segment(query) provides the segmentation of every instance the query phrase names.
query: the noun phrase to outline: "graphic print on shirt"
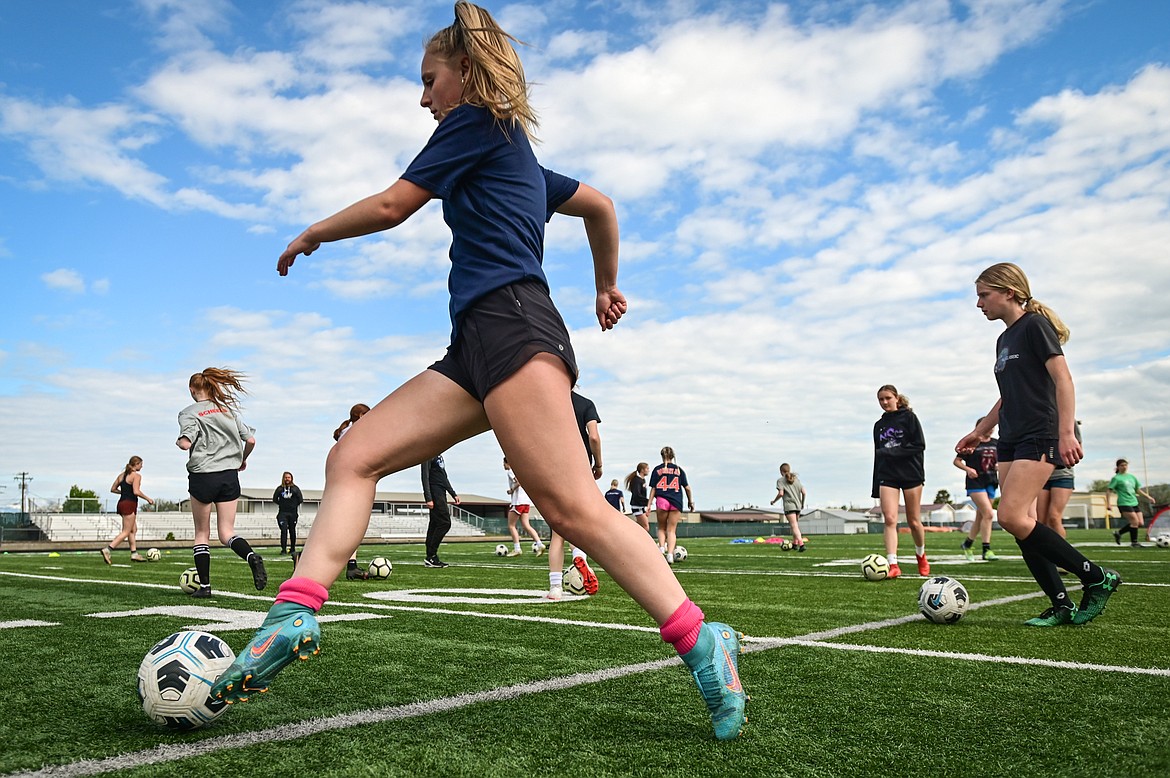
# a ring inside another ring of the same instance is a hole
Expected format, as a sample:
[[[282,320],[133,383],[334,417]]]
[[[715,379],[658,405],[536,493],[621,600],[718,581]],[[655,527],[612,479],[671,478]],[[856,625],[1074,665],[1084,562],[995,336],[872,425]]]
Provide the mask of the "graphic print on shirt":
[[[888,427],[879,433],[879,444],[881,448],[888,449],[896,449],[902,447],[905,431],[897,427]]]

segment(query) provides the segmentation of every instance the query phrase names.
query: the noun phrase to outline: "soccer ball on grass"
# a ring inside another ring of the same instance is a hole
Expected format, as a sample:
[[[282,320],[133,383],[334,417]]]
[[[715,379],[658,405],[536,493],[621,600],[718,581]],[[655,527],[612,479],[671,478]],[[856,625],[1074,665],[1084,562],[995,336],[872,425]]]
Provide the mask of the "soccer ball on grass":
[[[1155,537],[1154,540],[1155,545],[1160,548],[1170,548],[1170,534],[1160,534]]]
[[[572,595],[583,596],[587,594],[582,573],[574,565],[570,565],[564,572],[562,576],[562,587],[564,591]]]
[[[188,594],[192,594],[200,588],[202,582],[195,567],[191,567],[183,571],[179,578],[179,585],[183,592]]]
[[[495,555],[499,557],[503,557],[507,555],[508,549],[505,544],[498,544],[495,548]]]
[[[391,562],[383,556],[373,557],[368,566],[368,573],[370,578],[382,580],[389,579],[392,573],[393,569]]]
[[[948,624],[956,622],[962,618],[966,611],[969,603],[969,596],[964,586],[957,580],[944,576],[936,576],[926,581],[922,586],[919,593],[919,609],[926,618],[935,623]]]
[[[146,557],[149,561],[159,561],[161,558],[161,553],[158,548],[153,548],[153,547],[147,550]]]
[[[675,561],[684,561],[687,559],[688,555],[687,549],[683,546],[677,544],[675,551]]]
[[[866,579],[872,581],[877,581],[886,579],[890,571],[890,565],[886,557],[879,554],[870,554],[863,559],[861,565],[861,572]]]
[[[143,659],[137,672],[137,691],[146,715],[158,724],[177,730],[188,730],[208,725],[227,709],[227,702],[210,697],[211,686],[230,665],[236,656],[224,640],[208,633],[197,631],[183,631],[168,636],[154,646]]]

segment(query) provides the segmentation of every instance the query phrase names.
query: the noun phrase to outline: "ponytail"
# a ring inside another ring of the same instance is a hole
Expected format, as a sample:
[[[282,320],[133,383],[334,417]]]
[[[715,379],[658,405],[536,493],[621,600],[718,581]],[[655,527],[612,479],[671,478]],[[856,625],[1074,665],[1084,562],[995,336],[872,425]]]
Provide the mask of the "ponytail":
[[[358,403],[351,407],[350,411],[349,418],[343,421],[333,434],[334,441],[338,441],[349,426],[366,414],[370,409],[368,405],[362,403]]]
[[[636,467],[634,471],[627,475],[625,479],[626,491],[632,491],[635,478],[639,477],[639,471],[644,467],[648,467],[648,463],[640,462]]]
[[[1070,330],[1053,310],[1032,297],[1029,281],[1021,268],[1012,263],[1005,262],[993,265],[982,272],[975,281],[989,287],[1010,293],[1015,300],[1019,302],[1026,312],[1038,314],[1047,319],[1054,329],[1060,344],[1066,343],[1071,335]]]
[[[132,456],[125,467],[121,479],[124,482],[132,472],[132,469],[143,461],[141,457],[137,456]]]
[[[238,394],[246,393],[242,381],[246,377],[243,373],[226,368],[209,367],[198,373],[193,374],[189,380],[189,388],[197,393],[207,395],[208,399],[219,408],[226,411],[235,411],[239,409]]]

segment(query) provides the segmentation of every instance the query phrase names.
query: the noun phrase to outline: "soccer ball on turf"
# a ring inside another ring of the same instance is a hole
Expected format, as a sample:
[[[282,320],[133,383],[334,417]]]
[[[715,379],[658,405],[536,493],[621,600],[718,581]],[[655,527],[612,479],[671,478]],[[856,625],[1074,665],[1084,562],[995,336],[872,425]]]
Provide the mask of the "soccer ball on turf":
[[[151,561],[159,561],[161,558],[161,554],[158,548],[149,548],[146,554],[147,559]]]
[[[937,576],[928,580],[922,585],[919,595],[919,610],[933,623],[948,624],[956,622],[966,613],[969,602],[969,596],[964,586],[957,580],[944,576]]]
[[[389,579],[392,573],[393,569],[391,562],[384,557],[379,556],[373,558],[368,565],[368,573],[370,578],[383,580]]]
[[[877,554],[870,554],[863,559],[861,565],[861,572],[866,579],[872,581],[877,581],[885,579],[889,575],[890,567],[888,560],[884,556]]]
[[[576,566],[571,565],[564,572],[562,578],[562,586],[565,591],[572,595],[583,596],[587,594],[582,573],[578,570]]]
[[[687,549],[684,546],[678,545],[675,551],[675,561],[684,561],[687,559],[688,555]]]
[[[1154,538],[1155,545],[1160,548],[1170,548],[1170,534],[1160,534]]]
[[[792,550],[793,546],[792,541],[784,540],[781,544],[781,549],[785,551]]]
[[[228,644],[216,636],[201,631],[183,631],[168,636],[154,646],[143,659],[137,672],[137,691],[146,715],[158,724],[177,730],[189,730],[209,724],[226,710],[227,702],[210,697],[210,688],[236,657]]]
[[[192,594],[199,589],[202,584],[196,568],[192,567],[183,571],[179,578],[179,585],[183,592],[188,594]]]
[[[499,557],[503,557],[507,555],[508,549],[505,544],[498,544],[495,548],[495,555]]]

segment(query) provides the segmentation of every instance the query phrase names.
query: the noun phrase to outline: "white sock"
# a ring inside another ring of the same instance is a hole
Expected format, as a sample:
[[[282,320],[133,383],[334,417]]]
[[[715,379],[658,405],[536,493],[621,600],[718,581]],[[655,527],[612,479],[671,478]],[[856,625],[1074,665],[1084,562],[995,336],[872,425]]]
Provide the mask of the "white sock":
[[[916,556],[920,557],[925,556],[925,545],[919,546],[915,545],[915,550]]]
[[[581,558],[587,561],[588,558],[586,553],[582,550],[577,548],[572,548],[572,559]]]
[[[514,542],[514,551],[520,552],[520,543],[518,542]]]
[[[898,565],[898,558],[896,554],[890,554],[887,558],[890,565]]]
[[[550,571],[549,574],[550,589],[559,588],[562,586],[562,579],[563,573],[560,571]]]

